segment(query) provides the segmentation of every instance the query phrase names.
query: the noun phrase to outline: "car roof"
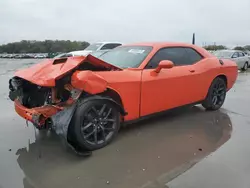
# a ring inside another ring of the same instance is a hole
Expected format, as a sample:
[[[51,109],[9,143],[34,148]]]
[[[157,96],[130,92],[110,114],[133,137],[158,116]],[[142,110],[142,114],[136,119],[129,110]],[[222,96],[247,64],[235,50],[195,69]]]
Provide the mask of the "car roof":
[[[143,42],[139,43],[136,43],[126,44],[123,46],[151,46],[156,48],[160,48],[170,46],[174,46],[189,47],[193,47],[194,45],[187,43],[170,42],[169,42]]]
[[[102,41],[100,42],[95,42],[90,44],[90,45],[93,44],[104,44],[102,45],[109,44],[122,44],[124,43],[113,41],[115,42],[109,41],[111,42],[106,41]]]
[[[196,50],[205,57],[209,57],[213,56],[212,54],[203,48],[197,45],[194,45],[190,43],[173,42],[143,42],[141,43],[135,43],[123,45],[124,46],[150,46],[154,48],[154,50],[152,51],[158,50],[162,48],[169,47],[188,47],[192,48]]]

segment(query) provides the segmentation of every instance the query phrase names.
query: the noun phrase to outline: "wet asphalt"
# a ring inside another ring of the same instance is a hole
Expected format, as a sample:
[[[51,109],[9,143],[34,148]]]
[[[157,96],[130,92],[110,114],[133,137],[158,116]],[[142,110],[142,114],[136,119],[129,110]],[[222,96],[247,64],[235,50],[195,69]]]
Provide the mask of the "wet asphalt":
[[[178,188],[211,188],[218,187],[223,188],[250,187],[250,110],[250,72],[240,73],[234,88],[228,92],[225,103],[219,111],[213,112],[207,112],[200,106],[182,108],[171,111],[163,115],[122,128],[117,138],[109,146],[94,152],[92,156],[86,158],[77,156],[70,150],[64,147],[57,135],[49,131],[37,131],[31,124],[27,126],[24,120],[15,113],[12,102],[8,98],[8,80],[13,74],[15,70],[29,66],[38,60],[14,60],[0,59],[0,93],[1,97],[0,116],[0,188],[83,188],[97,188],[101,187],[122,188],[134,188],[138,187],[145,188],[161,187]]]

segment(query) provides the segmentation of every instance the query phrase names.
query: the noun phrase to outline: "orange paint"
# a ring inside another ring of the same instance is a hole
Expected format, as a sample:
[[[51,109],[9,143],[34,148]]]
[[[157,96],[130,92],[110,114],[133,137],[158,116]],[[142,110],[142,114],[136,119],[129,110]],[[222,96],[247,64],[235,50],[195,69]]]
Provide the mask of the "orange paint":
[[[111,69],[111,71],[75,71],[71,78],[71,82],[72,86],[91,94],[98,94],[104,92],[107,88],[111,89],[119,95],[125,110],[129,114],[124,117],[125,121],[137,119],[143,116],[170,109],[176,107],[204,100],[207,94],[209,88],[213,80],[218,76],[225,76],[227,80],[227,90],[231,89],[235,82],[238,74],[237,70],[237,66],[233,61],[227,60],[223,60],[224,64],[220,64],[218,59],[203,48],[189,44],[171,43],[140,43],[132,45],[149,46],[153,46],[152,50],[138,68],[133,68],[121,69],[100,60],[90,55],[86,57],[77,57],[69,58],[65,63],[53,65],[53,60],[46,60],[43,64],[38,64],[33,67],[17,72],[15,75],[38,85],[53,87],[55,86],[55,80],[62,77],[67,73],[75,68],[82,63],[88,62],[94,65]],[[165,61],[162,63],[160,68],[152,69],[144,69],[149,61],[155,54],[158,50],[167,47],[191,47],[203,56],[202,60],[192,65],[178,66],[170,67],[171,62]],[[22,111],[27,111],[33,113],[39,112],[44,113],[46,111],[46,116],[51,115],[47,110],[41,112],[40,109],[35,109],[28,110],[16,104],[16,110],[18,114],[30,120],[30,116]],[[51,114],[57,113],[55,108],[51,105]]]
[[[78,89],[83,90],[91,94],[96,94],[101,93],[105,91],[107,87],[107,81],[105,80],[100,76],[91,71],[76,71],[73,75],[71,81],[72,86]]]
[[[34,123],[32,117],[35,115],[41,115],[45,118],[42,120],[45,120],[55,114],[60,111],[60,109],[54,106],[48,106],[38,107],[30,109],[26,108],[27,107],[22,106],[18,100],[15,100],[15,110],[20,116],[29,121]]]

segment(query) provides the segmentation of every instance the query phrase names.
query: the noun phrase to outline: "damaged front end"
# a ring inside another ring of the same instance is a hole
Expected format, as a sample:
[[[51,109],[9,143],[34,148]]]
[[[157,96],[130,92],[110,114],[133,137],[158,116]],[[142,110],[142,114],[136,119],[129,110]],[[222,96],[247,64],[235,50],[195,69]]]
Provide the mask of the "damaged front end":
[[[82,91],[77,89],[73,88],[70,84],[60,85],[54,88],[46,87],[39,86],[21,78],[17,77],[13,77],[9,83],[9,90],[10,88],[9,97],[10,99],[15,102],[15,109],[18,114],[25,119],[33,123],[35,127],[39,129],[43,129],[54,128],[55,125],[58,120],[53,116],[62,111],[72,111],[71,114],[73,113],[73,108],[75,103],[82,93]]]
[[[107,89],[107,82],[100,76],[94,73],[94,71],[100,71],[121,70],[90,55],[86,57],[67,58],[51,60],[47,60],[42,63],[26,69],[17,72],[14,77],[9,80],[9,97],[14,103],[16,112],[27,121],[32,122],[37,129],[53,129],[58,135],[63,136],[67,141],[68,137],[68,128],[77,105],[78,99],[83,98],[103,92]]]

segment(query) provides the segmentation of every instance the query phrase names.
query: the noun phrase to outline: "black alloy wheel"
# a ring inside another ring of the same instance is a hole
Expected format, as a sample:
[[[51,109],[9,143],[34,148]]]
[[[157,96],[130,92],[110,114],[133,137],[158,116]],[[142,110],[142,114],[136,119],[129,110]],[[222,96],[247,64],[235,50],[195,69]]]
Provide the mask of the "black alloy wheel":
[[[112,136],[114,134],[115,128],[115,120],[116,122],[115,114],[111,111],[115,110],[110,107],[107,106],[107,104],[102,104],[98,105],[93,105],[89,110],[84,113],[83,118],[83,122],[81,126],[81,132],[84,139],[90,144],[94,145],[98,144],[102,144],[103,142],[107,142]]]
[[[225,100],[226,96],[227,88],[226,89],[226,84],[225,80],[219,77],[212,82],[212,83],[210,87],[206,98],[202,104],[204,108],[206,108],[208,110],[218,110],[223,104]]]
[[[120,128],[119,113],[115,107],[112,103],[106,100],[93,100],[80,104],[75,113],[73,117],[73,121],[70,126],[73,126],[74,131],[73,131],[76,138],[76,142],[81,146],[86,149],[90,150],[94,150],[99,149],[105,146],[111,142],[113,138],[117,135],[119,128]]]

